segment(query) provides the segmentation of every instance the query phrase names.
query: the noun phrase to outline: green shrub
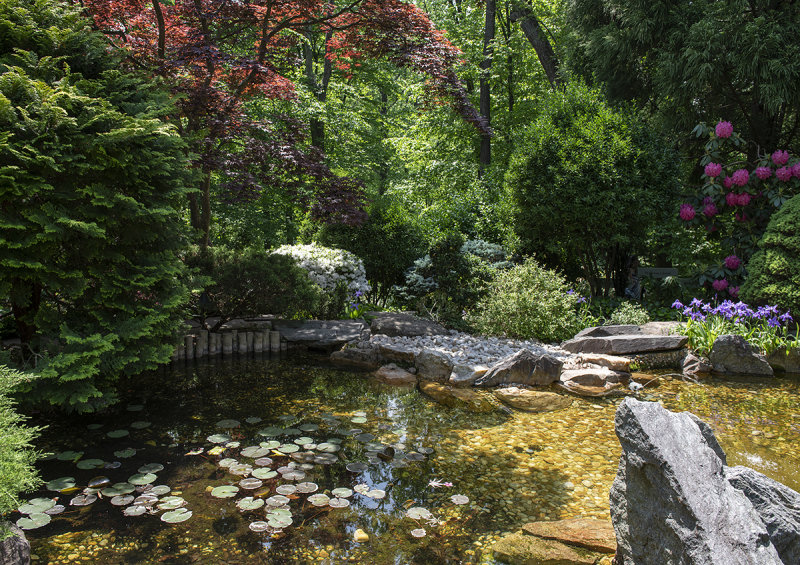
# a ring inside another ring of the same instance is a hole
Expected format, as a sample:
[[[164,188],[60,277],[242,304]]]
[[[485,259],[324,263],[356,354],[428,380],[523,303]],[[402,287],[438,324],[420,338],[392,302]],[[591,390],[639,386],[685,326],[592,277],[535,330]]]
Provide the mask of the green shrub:
[[[611,325],[641,325],[650,321],[650,315],[642,306],[634,302],[628,301],[622,301],[611,314],[608,323]]]
[[[262,249],[251,248],[243,250],[236,250],[215,246],[203,251],[196,247],[186,256],[185,261],[198,277],[198,286],[202,288],[208,300],[201,300],[201,294],[199,290],[194,293],[193,310],[204,322],[207,316],[220,316],[220,320],[208,329],[215,329],[231,318],[264,314],[273,314],[289,317],[304,315],[310,316],[322,305],[324,292],[311,281],[306,271],[299,267],[291,257],[266,252]]]
[[[789,200],[773,215],[759,244],[759,250],[753,256],[747,266],[748,276],[740,291],[741,299],[754,304],[766,304],[775,305],[783,309],[788,309],[796,319],[800,317],[800,194]]]
[[[578,296],[569,292],[570,288],[563,276],[558,273],[544,268],[533,257],[520,264],[506,271],[501,271],[489,285],[484,299],[479,302],[470,316],[470,320],[479,332],[489,335],[503,335],[516,338],[536,338],[545,342],[558,342],[573,336],[579,327],[576,311]]]
[[[20,506],[19,493],[31,491],[40,485],[41,481],[33,465],[40,454],[31,443],[38,435],[39,428],[24,426],[25,418],[14,411],[14,404],[9,395],[18,384],[32,377],[0,365],[0,519]],[[0,520],[0,540],[5,538],[11,530],[4,529],[2,520]]]

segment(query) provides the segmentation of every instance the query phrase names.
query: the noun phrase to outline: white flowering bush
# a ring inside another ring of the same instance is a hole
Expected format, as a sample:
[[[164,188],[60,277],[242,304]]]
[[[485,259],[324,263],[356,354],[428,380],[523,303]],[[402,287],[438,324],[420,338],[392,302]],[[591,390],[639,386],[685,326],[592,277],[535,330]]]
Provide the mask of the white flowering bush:
[[[353,296],[357,292],[364,294],[369,292],[371,288],[366,278],[366,274],[363,262],[359,257],[352,253],[344,250],[325,247],[314,244],[308,245],[284,245],[273,251],[273,253],[292,257],[299,266],[307,271],[311,280],[317,284],[327,293],[333,293],[339,285],[344,285]]]

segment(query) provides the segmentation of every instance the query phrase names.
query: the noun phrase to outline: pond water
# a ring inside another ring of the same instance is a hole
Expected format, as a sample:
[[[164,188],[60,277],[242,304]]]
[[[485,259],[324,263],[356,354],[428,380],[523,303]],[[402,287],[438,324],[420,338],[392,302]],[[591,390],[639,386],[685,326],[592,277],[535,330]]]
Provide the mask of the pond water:
[[[291,356],[285,359],[244,360],[191,365],[140,376],[122,386],[124,398],[116,412],[45,423],[42,448],[61,456],[40,464],[43,479],[67,478],[52,488],[77,485],[64,492],[44,489],[27,497],[56,498],[66,508],[47,525],[27,532],[40,563],[368,563],[373,564],[492,563],[490,544],[528,521],[581,517],[608,517],[608,493],[621,452],[612,424],[619,398],[575,400],[567,410],[538,414],[502,411],[480,414],[440,406],[416,391],[379,384],[363,374],[334,369],[316,357]],[[800,384],[795,380],[710,380],[697,384],[664,379],[638,396],[659,401],[672,410],[690,410],[712,425],[732,464],[746,464],[798,490],[800,486]],[[94,478],[104,476],[114,485],[139,474],[131,481],[163,486],[152,513],[129,517],[131,499],[150,487],[121,486],[83,507],[69,504]],[[357,528],[369,535],[368,541],[353,541]],[[180,523],[166,523],[159,518],[169,511]],[[240,485],[245,474],[262,478]]]

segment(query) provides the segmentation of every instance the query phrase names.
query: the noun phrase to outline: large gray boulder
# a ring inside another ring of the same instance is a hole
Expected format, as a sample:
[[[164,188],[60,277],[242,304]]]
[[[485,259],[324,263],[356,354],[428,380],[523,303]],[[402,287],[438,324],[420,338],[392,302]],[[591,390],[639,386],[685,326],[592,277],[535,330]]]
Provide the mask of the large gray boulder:
[[[800,348],[793,348],[787,353],[786,349],[782,347],[770,353],[767,359],[770,365],[775,371],[792,374],[800,374]]]
[[[433,350],[425,349],[417,355],[415,362],[418,374],[420,379],[433,381],[441,383],[447,382],[451,374],[453,367],[453,363],[449,356],[443,353]]]
[[[426,335],[442,335],[448,333],[446,329],[438,323],[416,317],[408,313],[378,312],[369,313],[373,318],[370,328],[373,335],[382,334],[393,337],[398,336],[403,336],[414,337]]]
[[[555,357],[546,353],[536,354],[527,349],[523,349],[502,359],[494,365],[482,376],[475,380],[475,386],[486,387],[496,386],[502,384],[516,384],[540,386],[549,385],[559,380],[563,362]]]
[[[688,336],[674,335],[665,336],[652,334],[635,333],[626,335],[592,336],[576,337],[561,344],[562,348],[573,353],[593,353],[611,355],[629,355],[639,353],[674,350],[683,348],[688,341]]]
[[[657,403],[641,402],[628,396],[618,408],[615,420],[617,433],[623,450],[617,474],[610,493],[611,514],[618,542],[617,562],[621,565],[753,565],[778,565],[782,562],[758,513],[745,495],[726,480],[724,462],[719,455],[722,451],[707,426],[703,430],[696,419],[685,413],[671,413]]]
[[[737,374],[759,376],[773,376],[774,373],[765,356],[761,354],[740,335],[722,335],[717,338],[712,347],[709,358],[714,370],[719,373],[728,374]]]
[[[748,498],[766,526],[771,540],[784,564],[789,565],[800,564],[800,494],[780,483],[762,474],[747,467],[738,466],[726,468],[725,475],[730,484],[742,492]]]
[[[31,550],[30,545],[23,531],[15,525],[6,522],[0,525],[0,538],[1,538],[7,526],[11,531],[11,535],[5,538],[0,540],[0,564],[5,565],[29,565],[31,562]]]

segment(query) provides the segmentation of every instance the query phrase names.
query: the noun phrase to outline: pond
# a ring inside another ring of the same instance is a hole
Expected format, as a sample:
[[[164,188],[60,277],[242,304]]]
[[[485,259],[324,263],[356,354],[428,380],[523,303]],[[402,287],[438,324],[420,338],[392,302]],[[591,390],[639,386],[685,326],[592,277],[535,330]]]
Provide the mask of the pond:
[[[574,400],[569,409],[533,415],[500,409],[481,414],[440,406],[413,389],[397,388],[375,382],[369,376],[330,368],[324,359],[293,354],[290,358],[229,361],[182,366],[136,377],[122,386],[123,400],[115,412],[46,423],[42,447],[56,455],[40,464],[43,479],[56,482],[27,498],[53,498],[66,508],[43,527],[26,532],[40,563],[260,563],[349,562],[379,564],[493,563],[490,547],[498,538],[531,520],[552,520],[580,516],[604,518],[609,515],[608,494],[621,451],[612,424],[619,398]],[[672,410],[690,410],[712,425],[732,464],[746,464],[795,489],[800,489],[800,383],[794,380],[709,380],[700,385],[662,378],[660,386],[643,390],[639,397],[660,401]],[[91,482],[107,490],[76,499]],[[369,539],[354,541],[356,530],[362,530]]]

